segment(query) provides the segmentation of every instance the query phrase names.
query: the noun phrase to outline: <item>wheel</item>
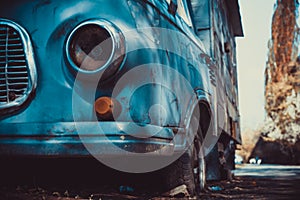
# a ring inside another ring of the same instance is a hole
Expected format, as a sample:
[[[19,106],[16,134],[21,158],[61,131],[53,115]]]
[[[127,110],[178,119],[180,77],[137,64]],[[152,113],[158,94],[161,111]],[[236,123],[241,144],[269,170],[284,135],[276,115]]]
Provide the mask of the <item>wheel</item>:
[[[168,190],[175,188],[182,185],[186,186],[189,196],[193,197],[199,195],[201,190],[205,188],[206,179],[205,168],[205,161],[203,151],[201,147],[201,143],[203,140],[202,135],[201,128],[197,129],[199,122],[196,118],[192,118],[190,127],[188,131],[191,131],[187,134],[194,134],[195,136],[193,142],[183,155],[164,170],[164,176],[165,184]]]
[[[205,189],[206,181],[206,165],[205,160],[204,153],[201,147],[201,144],[200,142],[200,147],[198,148],[196,148],[198,153],[198,154],[194,156],[195,161],[194,164],[194,175],[196,186],[196,187],[199,191],[197,192],[199,193]]]
[[[196,189],[198,194],[205,189],[206,181],[206,165],[204,153],[202,146],[203,138],[201,127],[199,127],[198,130],[195,131],[196,133],[194,141],[194,176]],[[195,118],[193,118],[194,124],[199,123],[197,119]]]

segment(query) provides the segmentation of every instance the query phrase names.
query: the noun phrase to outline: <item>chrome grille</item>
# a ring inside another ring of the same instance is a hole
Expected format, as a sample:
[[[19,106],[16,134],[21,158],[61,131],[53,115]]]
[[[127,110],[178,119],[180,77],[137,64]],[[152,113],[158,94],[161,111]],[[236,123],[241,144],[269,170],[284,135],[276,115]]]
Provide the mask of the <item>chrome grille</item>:
[[[28,85],[28,73],[26,64],[26,60],[23,46],[22,41],[19,34],[11,27],[4,25],[0,26],[0,102],[8,103],[15,100],[17,98],[23,96],[27,89]]]
[[[29,95],[32,91],[35,86],[36,75],[31,44],[28,36],[24,29],[23,29],[18,25],[11,21],[3,19],[0,19],[0,109],[13,107],[20,106],[27,99]]]

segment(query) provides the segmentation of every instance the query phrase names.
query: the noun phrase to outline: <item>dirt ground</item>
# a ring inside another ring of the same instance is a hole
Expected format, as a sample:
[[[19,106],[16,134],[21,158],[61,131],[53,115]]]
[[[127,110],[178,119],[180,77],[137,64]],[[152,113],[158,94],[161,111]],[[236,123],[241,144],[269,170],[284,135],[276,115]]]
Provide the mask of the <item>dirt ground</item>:
[[[190,199],[180,194],[177,198],[170,198],[156,191],[155,186],[159,187],[159,183],[155,182],[151,182],[149,176],[139,177],[135,176],[131,177],[121,175],[112,171],[106,171],[102,169],[102,173],[95,174],[94,168],[86,169],[82,171],[75,165],[49,165],[49,163],[34,166],[25,164],[15,164],[6,166],[1,168],[1,173],[0,200],[70,200],[81,199],[94,200],[125,199],[151,199],[155,200],[172,199]],[[201,194],[200,199],[272,199],[300,199],[300,168],[286,168],[277,166],[275,170],[272,166],[254,167],[248,165],[239,167],[235,172],[236,175],[232,181],[209,182],[206,190]],[[142,185],[135,185],[136,182],[142,182]]]
[[[268,179],[259,179],[243,177],[237,177],[231,182],[224,181],[217,183],[209,183],[209,187],[214,186],[219,186],[223,189],[220,191],[210,191],[209,189],[200,196],[200,199],[234,199],[238,200],[245,199],[271,199],[269,200],[278,199],[299,199],[300,195],[299,185],[299,181],[278,180],[276,181]],[[2,187],[0,193],[0,199],[3,200],[65,200],[86,199],[90,200],[127,199],[151,199],[155,200],[172,199],[190,199],[182,197],[174,198],[163,197],[159,195],[155,196],[149,195],[136,195],[132,194],[130,195],[122,194],[116,191],[104,192],[99,193],[94,191],[89,192],[87,191],[83,192],[69,191],[61,191],[53,189],[46,189],[38,187],[34,188],[26,186],[18,186],[16,187]],[[109,190],[111,189],[105,188]]]

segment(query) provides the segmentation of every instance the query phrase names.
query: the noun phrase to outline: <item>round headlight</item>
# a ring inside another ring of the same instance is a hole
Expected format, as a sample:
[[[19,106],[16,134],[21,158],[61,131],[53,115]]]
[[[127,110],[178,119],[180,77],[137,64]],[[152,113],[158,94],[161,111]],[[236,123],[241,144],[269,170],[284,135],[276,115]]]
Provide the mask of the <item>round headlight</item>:
[[[96,26],[98,25],[89,24],[79,28],[73,35],[70,41],[69,50],[70,56],[75,65],[83,70],[94,71],[103,66],[108,62],[113,52],[113,47],[112,49],[113,44],[111,36],[107,30],[102,27]]]
[[[112,24],[104,20],[89,20],[77,26],[71,33],[68,38],[66,45],[66,53],[69,63],[75,70],[86,73],[92,73],[108,71],[104,73],[106,76],[111,75],[119,68],[123,60],[125,51],[124,38],[121,32]]]

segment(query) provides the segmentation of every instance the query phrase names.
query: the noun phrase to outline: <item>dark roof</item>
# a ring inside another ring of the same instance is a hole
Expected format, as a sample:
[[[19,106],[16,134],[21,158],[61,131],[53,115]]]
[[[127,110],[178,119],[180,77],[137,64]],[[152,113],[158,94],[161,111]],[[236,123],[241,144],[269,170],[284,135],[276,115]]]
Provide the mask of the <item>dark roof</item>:
[[[234,36],[244,36],[241,20],[240,10],[238,0],[225,0],[227,8],[228,8],[229,12],[229,16],[230,24],[231,22],[233,28]]]

